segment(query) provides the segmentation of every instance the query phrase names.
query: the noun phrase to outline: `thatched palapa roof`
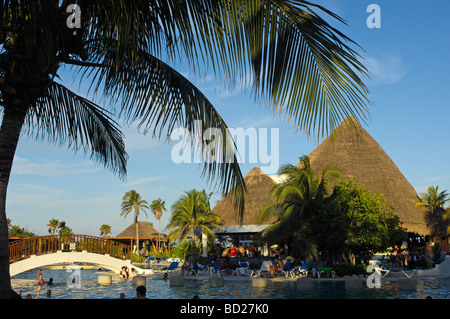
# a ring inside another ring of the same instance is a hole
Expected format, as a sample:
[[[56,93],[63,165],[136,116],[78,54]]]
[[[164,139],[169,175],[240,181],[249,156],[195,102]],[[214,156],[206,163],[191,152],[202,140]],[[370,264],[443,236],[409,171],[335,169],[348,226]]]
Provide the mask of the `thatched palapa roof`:
[[[261,206],[274,201],[270,194],[270,190],[277,184],[269,176],[262,172],[260,168],[255,167],[243,178],[247,188],[247,193],[245,197],[244,219],[243,217],[242,225],[257,225],[258,210]],[[221,225],[227,226],[228,225],[240,225],[236,216],[236,211],[233,206],[232,202],[230,198],[224,197],[211,211],[221,216]],[[266,224],[271,224],[276,220],[269,220]]]
[[[393,207],[393,213],[399,217],[408,231],[417,233],[421,235],[428,235],[429,231],[424,218],[424,210],[414,205],[418,198],[415,190],[398,168],[381,147],[357,121],[350,117],[343,121],[336,129],[334,133],[329,136],[308,155],[312,169],[319,175],[328,163],[339,165],[342,175],[340,180],[347,180],[355,178],[357,182],[364,185],[367,190],[382,194],[383,198]]]
[[[360,124],[350,117],[343,121],[334,131],[308,155],[310,160],[311,167],[316,174],[320,174],[327,164],[337,164],[341,170],[341,180],[349,180],[355,178],[357,183],[363,184],[368,191],[381,194],[387,203],[392,206],[394,214],[398,216],[407,230],[422,235],[428,235],[429,231],[425,221],[424,210],[414,205],[418,198],[415,190],[398,168],[381,147]],[[270,177],[263,173],[260,169],[255,167],[244,178],[248,191],[245,197],[245,205],[243,225],[257,225],[257,211],[263,205],[275,201],[269,193],[273,186],[282,179],[282,176],[274,176]],[[212,210],[222,216],[222,225],[238,225],[234,209],[229,198],[224,197]],[[275,222],[273,218],[268,224]]]
[[[156,229],[148,222],[142,221],[138,221],[138,232],[139,238],[140,240],[151,239],[157,239],[161,237],[160,241],[164,239],[164,237],[160,235]],[[135,239],[136,237],[136,227],[134,223],[133,223],[129,226],[119,234],[115,237],[118,239]]]

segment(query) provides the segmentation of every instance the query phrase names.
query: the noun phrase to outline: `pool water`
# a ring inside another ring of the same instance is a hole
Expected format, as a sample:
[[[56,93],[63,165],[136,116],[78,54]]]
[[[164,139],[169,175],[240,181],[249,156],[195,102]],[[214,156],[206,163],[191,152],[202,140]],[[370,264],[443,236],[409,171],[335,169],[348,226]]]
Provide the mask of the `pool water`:
[[[450,278],[442,279],[425,278],[417,280],[417,289],[412,291],[400,290],[396,280],[383,280],[380,288],[369,288],[364,285],[362,290],[346,290],[344,281],[320,280],[315,280],[313,289],[303,290],[297,289],[296,281],[269,281],[266,287],[253,287],[249,279],[239,280],[225,279],[224,287],[209,288],[209,276],[198,277],[194,279],[186,280],[183,287],[170,287],[170,281],[162,279],[162,275],[146,276],[147,297],[151,299],[189,299],[197,295],[203,299],[337,299],[423,299],[428,296],[434,299],[447,299],[450,295]],[[53,277],[54,284],[50,286],[43,285],[40,294],[40,299],[47,299],[46,290],[51,289],[51,299],[117,299],[122,292],[126,299],[136,297],[135,288],[131,280],[122,280],[115,274],[109,273],[112,277],[112,283],[107,285],[98,284],[98,276],[106,273],[93,269],[80,270],[80,287],[69,288],[66,282],[66,277],[71,274],[64,270],[45,270],[43,274],[45,281]],[[21,286],[23,299],[28,293],[35,299],[37,290],[34,282],[38,276],[38,268],[15,276],[11,280],[12,288],[18,293]]]

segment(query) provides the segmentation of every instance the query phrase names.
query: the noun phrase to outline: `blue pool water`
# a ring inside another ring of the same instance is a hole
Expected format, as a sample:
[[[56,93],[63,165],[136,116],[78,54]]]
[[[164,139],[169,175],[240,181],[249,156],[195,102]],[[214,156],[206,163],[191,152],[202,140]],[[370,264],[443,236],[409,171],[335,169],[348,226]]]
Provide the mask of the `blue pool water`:
[[[183,287],[170,287],[170,282],[163,280],[161,275],[146,276],[147,297],[151,299],[189,299],[196,295],[203,299],[332,299],[423,299],[427,296],[437,299],[446,299],[450,297],[450,279],[440,279],[426,278],[417,280],[417,289],[412,291],[399,289],[398,280],[383,280],[380,288],[369,288],[364,285],[362,291],[346,290],[344,281],[315,280],[314,289],[302,290],[297,289],[296,281],[269,281],[266,288],[252,287],[250,280],[239,280],[225,279],[224,287],[209,288],[209,276],[186,280]],[[66,277],[70,274],[64,270],[45,270],[43,274],[45,281],[53,277],[54,285],[50,286],[44,285],[41,290],[40,299],[47,299],[45,292],[50,289],[52,299],[112,299],[119,298],[120,293],[124,293],[126,298],[135,298],[135,287],[130,280],[121,280],[117,275],[112,273],[112,283],[108,285],[102,285],[98,283],[98,276],[105,273],[92,269],[80,270],[80,288],[69,288],[66,282]],[[23,298],[28,294],[36,298],[36,286],[34,282],[38,275],[38,269],[33,270],[14,276],[11,281],[13,289],[18,293],[21,286]]]

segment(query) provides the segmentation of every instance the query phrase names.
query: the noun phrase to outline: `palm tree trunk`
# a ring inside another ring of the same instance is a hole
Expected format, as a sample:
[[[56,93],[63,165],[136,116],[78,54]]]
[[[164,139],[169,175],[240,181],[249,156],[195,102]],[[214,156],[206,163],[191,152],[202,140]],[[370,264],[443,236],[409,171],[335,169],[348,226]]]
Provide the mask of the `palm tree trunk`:
[[[135,212],[135,216],[134,221],[136,229],[136,252],[137,256],[140,256],[139,245],[139,236],[138,223],[137,212]]]
[[[4,115],[0,132],[0,299],[9,298],[11,290],[9,267],[9,244],[6,211],[6,205],[7,189],[14,157],[20,135],[21,129],[27,112],[27,108],[12,107],[6,106],[4,109]]]
[[[160,218],[158,219],[159,223],[159,227],[158,231],[159,233],[158,237],[157,250],[159,254],[160,251],[160,241],[161,237],[160,226]]]

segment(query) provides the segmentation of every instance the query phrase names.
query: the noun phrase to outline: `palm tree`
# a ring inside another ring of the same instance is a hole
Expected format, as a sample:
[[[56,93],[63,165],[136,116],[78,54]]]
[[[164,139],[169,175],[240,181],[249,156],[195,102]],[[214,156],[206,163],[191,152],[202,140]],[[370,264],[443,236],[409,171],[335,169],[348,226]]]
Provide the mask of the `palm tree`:
[[[0,103],[3,113],[0,137],[0,297],[8,297],[10,291],[6,218],[6,194],[15,151],[21,134],[81,150],[120,176],[125,177],[127,159],[122,134],[113,118],[114,111],[125,124],[137,122],[144,131],[153,130],[154,135],[161,137],[171,133],[177,125],[192,131],[196,120],[201,120],[201,133],[211,127],[219,128],[226,137],[227,126],[208,99],[199,89],[171,66],[184,59],[194,74],[202,74],[210,68],[221,82],[228,85],[252,75],[255,98],[268,102],[266,106],[275,113],[283,112],[292,119],[298,129],[308,134],[317,129],[318,135],[326,135],[348,115],[364,120],[367,114],[368,90],[359,76],[368,74],[357,53],[351,46],[356,44],[318,15],[316,11],[342,23],[346,21],[324,8],[306,1],[257,0],[225,1],[209,0],[180,2],[169,0],[154,2],[130,0],[76,0],[83,13],[76,18],[75,28],[68,24],[67,1],[4,0],[0,8]],[[230,162],[228,153],[222,151],[221,158],[211,165],[204,162],[203,177],[215,179],[224,194],[231,190],[239,219],[243,214],[245,186],[236,156]],[[89,83],[92,96],[87,98],[75,93],[58,81],[62,67],[73,74],[73,79],[80,83]],[[93,99],[99,95],[110,109],[101,108]],[[209,141],[192,139],[192,145],[203,148]],[[222,149],[234,149],[233,141],[225,140]]]
[[[110,235],[111,233],[111,226],[106,224],[102,224],[100,227],[100,236],[107,237],[109,233]]]
[[[161,236],[160,224],[160,220],[162,216],[163,212],[163,211],[167,211],[166,207],[165,206],[165,201],[161,200],[163,199],[158,198],[158,199],[152,201],[151,205],[150,206],[151,209],[157,219],[159,223],[159,227],[158,232],[159,232],[159,236]],[[158,253],[159,251],[159,241],[158,239],[157,247]]]
[[[48,230],[49,234],[54,235],[57,229],[59,228],[60,224],[59,220],[57,219],[52,218],[49,222],[48,226]]]
[[[58,228],[58,232],[60,235],[67,234],[71,234],[72,232],[72,230],[67,226],[65,221],[60,221],[57,227]]]
[[[65,225],[63,229],[62,227],[59,231],[59,234],[62,235],[69,235],[73,234],[73,233],[72,229],[66,226]]]
[[[275,200],[275,202],[264,205],[259,209],[258,216],[258,222],[262,223],[273,217],[277,218],[275,222],[264,230],[261,235],[269,239],[277,239],[292,240],[299,232],[299,230],[308,231],[305,221],[311,216],[327,196],[329,189],[329,183],[340,176],[340,171],[337,166],[330,164],[325,167],[320,177],[316,178],[311,167],[309,157],[304,156],[300,158],[300,164],[297,166],[290,164],[283,165],[279,170],[279,174],[283,176],[283,181],[272,188],[271,194]],[[316,247],[313,238],[306,236],[303,243],[305,250],[310,253],[315,252]]]
[[[210,206],[209,197],[204,190],[202,191],[198,191],[194,189],[181,196],[172,206],[172,213],[167,228],[171,230],[168,235],[170,239],[178,239],[181,241],[185,241],[190,235],[193,243],[197,244],[197,232],[203,232],[210,238],[214,238],[215,235],[211,228],[220,229],[219,223],[220,221],[220,216],[212,212]]]
[[[450,220],[446,216],[446,211],[444,207],[445,203],[450,200],[447,190],[439,192],[439,186],[429,186],[426,193],[419,193],[418,200],[415,204],[415,206],[422,207],[426,208],[425,218],[427,223],[435,242],[442,236],[448,232],[448,228],[450,224]]]
[[[450,199],[448,194],[446,190],[439,192],[439,186],[429,186],[426,193],[420,193],[418,197],[418,201],[415,204],[415,206],[422,207],[426,207],[431,211],[433,211],[440,207],[441,207]]]
[[[139,238],[138,221],[138,217],[141,211],[145,213],[148,217],[146,210],[150,208],[149,207],[147,202],[141,198],[141,195],[134,190],[130,190],[129,192],[126,192],[122,200],[121,209],[121,214],[119,215],[126,217],[130,212],[134,212],[134,223],[136,231],[136,241],[137,253],[139,256]]]

